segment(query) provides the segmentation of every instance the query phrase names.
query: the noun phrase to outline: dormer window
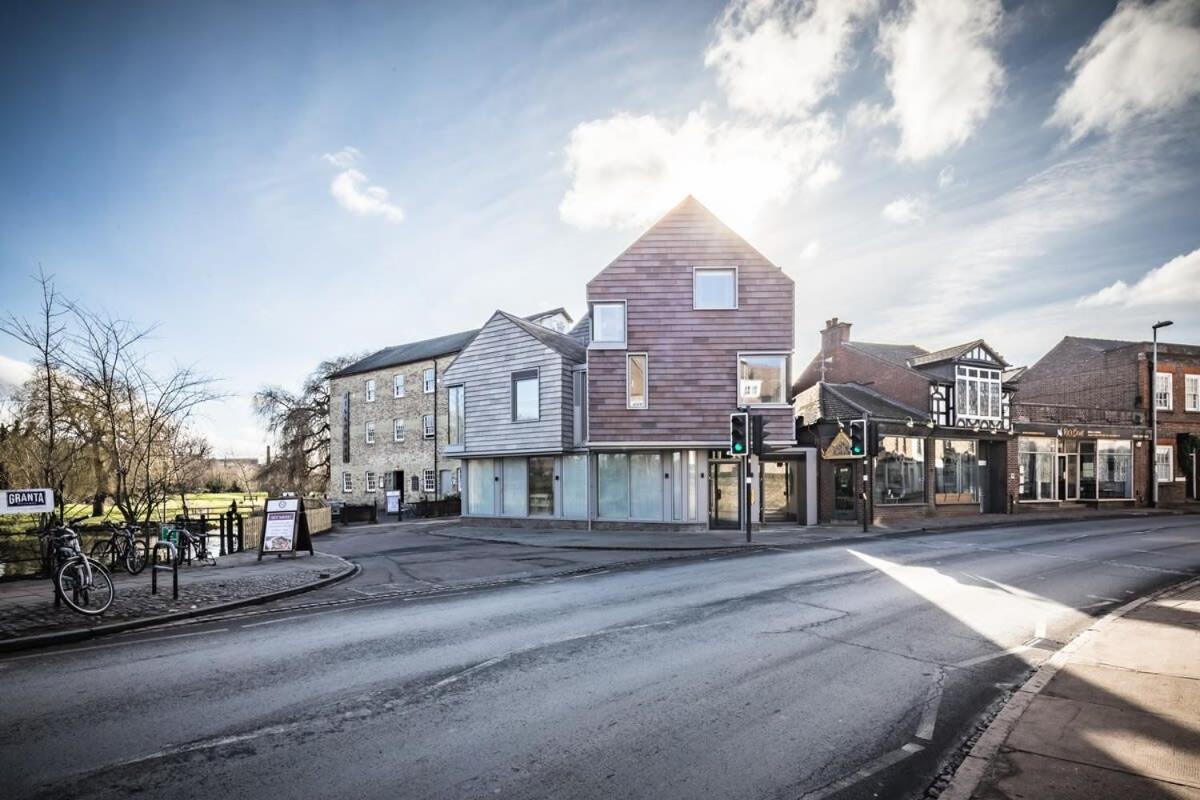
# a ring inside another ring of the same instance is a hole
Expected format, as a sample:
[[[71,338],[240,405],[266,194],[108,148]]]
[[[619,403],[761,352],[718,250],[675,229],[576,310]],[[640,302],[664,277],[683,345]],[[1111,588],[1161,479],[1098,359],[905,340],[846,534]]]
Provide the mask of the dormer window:
[[[731,268],[695,268],[693,272],[693,309],[737,309],[737,269]]]
[[[997,370],[957,365],[956,371],[955,410],[958,419],[1000,420],[1002,416],[1001,372]]]

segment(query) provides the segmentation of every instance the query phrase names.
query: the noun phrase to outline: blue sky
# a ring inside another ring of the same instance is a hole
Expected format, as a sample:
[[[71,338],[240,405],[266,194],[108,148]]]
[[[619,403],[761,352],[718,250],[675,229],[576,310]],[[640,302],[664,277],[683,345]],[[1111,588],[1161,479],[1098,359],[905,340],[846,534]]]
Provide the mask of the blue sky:
[[[0,12],[0,91],[7,122],[0,130],[0,262],[5,310],[29,314],[37,303],[30,275],[41,263],[73,297],[158,326],[155,358],[189,364],[221,378],[230,397],[200,420],[219,453],[260,454],[266,440],[250,413],[249,396],[262,383],[296,384],[320,359],[475,327],[497,307],[522,314],[560,305],[582,311],[585,283],[663,211],[691,191],[798,281],[798,353],[809,356],[822,320],[835,315],[853,322],[857,338],[944,346],[982,335],[1014,363],[1030,363],[1065,334],[1144,338],[1156,318],[1174,317],[1170,339],[1200,342],[1200,2],[1132,3],[935,0],[812,2],[615,3],[8,3]],[[0,340],[0,376],[16,376],[29,353]]]

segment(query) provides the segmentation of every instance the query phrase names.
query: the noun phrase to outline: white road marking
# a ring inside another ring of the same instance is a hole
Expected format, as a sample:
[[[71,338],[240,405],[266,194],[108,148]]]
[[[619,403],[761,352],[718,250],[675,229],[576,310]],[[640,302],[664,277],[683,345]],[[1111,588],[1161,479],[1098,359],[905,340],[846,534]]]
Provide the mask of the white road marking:
[[[951,668],[959,669],[963,669],[978,665],[993,660],[1012,655],[1016,655],[1031,650],[1046,650],[1047,648],[1041,647],[1036,644],[1028,642],[1005,650],[987,654],[958,662],[951,665]]]
[[[31,653],[6,657],[4,662],[26,660],[82,652],[90,652],[100,649],[108,649],[146,643],[151,643],[180,638],[230,631],[227,627],[218,628],[140,639],[127,639],[82,647],[36,651]]]
[[[802,796],[802,800],[820,800],[837,793],[923,750],[923,746],[914,742],[910,742],[898,749],[887,753],[869,762],[851,774],[841,779]]]
[[[941,701],[944,693],[945,677],[945,671],[939,671],[934,683],[930,688],[925,701],[925,707],[920,720],[916,734],[916,738],[926,741],[932,740]]]
[[[1101,600],[1111,602],[1121,602],[1120,598],[1115,598],[1104,596],[1089,594],[1087,594],[1086,597],[1096,600]]]
[[[1038,639],[1043,639],[1047,638],[1046,629],[1046,622],[1045,618],[1040,618],[1036,623],[1034,637]]]

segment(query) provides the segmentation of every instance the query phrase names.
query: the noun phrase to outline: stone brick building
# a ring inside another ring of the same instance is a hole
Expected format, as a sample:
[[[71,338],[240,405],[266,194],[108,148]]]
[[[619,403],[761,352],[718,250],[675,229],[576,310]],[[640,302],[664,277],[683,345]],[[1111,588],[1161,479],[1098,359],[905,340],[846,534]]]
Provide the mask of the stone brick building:
[[[1151,391],[1152,343],[1075,337],[1066,337],[1020,377],[1014,410],[1023,464],[1042,473],[1036,481],[1026,481],[1019,496],[1022,503],[1052,505],[1077,502],[1149,505],[1157,482],[1160,505],[1175,505],[1197,500],[1196,450],[1200,440],[1200,346],[1159,343],[1156,383]],[[1158,439],[1153,448],[1151,444],[1151,397],[1157,403]]]
[[[402,502],[441,499],[459,494],[462,479],[458,461],[446,455],[448,407],[443,381],[445,370],[478,333],[476,329],[383,349],[331,375],[330,428],[331,477],[327,496],[351,503],[384,506],[386,490],[400,490]],[[554,330],[563,330],[573,321],[564,309],[559,308],[524,318]]]

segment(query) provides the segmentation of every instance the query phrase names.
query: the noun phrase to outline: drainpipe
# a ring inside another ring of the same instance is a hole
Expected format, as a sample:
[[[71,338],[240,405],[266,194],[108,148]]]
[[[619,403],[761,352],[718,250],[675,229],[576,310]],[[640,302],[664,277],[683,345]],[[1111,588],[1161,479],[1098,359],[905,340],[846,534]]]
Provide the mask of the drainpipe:
[[[440,474],[438,468],[438,425],[437,404],[439,389],[439,385],[436,358],[432,362],[434,374],[434,392],[432,393],[433,413],[433,469],[435,476],[435,501],[440,499]]]

